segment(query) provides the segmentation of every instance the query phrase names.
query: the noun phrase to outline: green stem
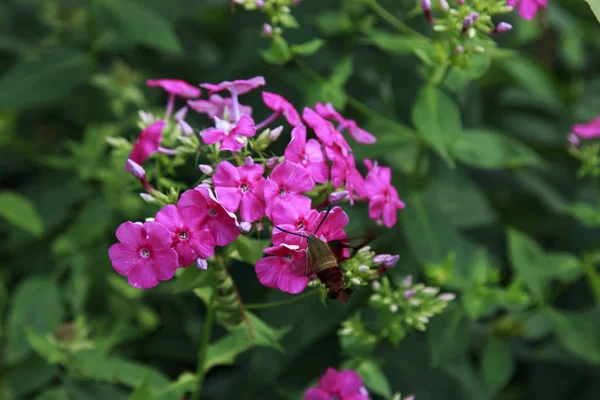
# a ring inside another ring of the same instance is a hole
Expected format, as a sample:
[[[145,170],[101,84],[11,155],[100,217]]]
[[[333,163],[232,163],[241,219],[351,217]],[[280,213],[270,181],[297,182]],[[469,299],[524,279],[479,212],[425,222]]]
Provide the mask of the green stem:
[[[428,39],[427,37],[421,34],[408,26],[393,15],[383,7],[375,0],[364,0],[365,3],[377,14],[385,21],[400,32],[411,35],[416,36],[423,38]]]
[[[206,356],[211,336],[215,310],[215,303],[217,292],[215,287],[211,300],[207,306],[202,339],[198,355],[197,368],[196,373],[198,381],[196,390],[192,395],[190,400],[199,400],[205,376],[204,366],[205,364]]]
[[[588,260],[584,259],[583,262],[587,277],[596,305],[600,308],[600,275],[596,269],[593,263]]]
[[[284,305],[296,302],[302,299],[310,296],[318,292],[318,290],[312,290],[297,296],[295,296],[292,298],[276,302],[263,303],[253,304],[247,304],[245,309],[262,309],[280,306],[280,305]]]

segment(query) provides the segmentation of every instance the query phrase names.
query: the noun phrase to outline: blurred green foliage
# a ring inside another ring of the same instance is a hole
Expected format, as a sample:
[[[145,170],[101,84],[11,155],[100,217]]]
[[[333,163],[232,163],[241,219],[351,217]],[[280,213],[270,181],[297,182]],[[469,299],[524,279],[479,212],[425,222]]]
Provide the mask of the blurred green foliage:
[[[374,158],[394,168],[394,181],[407,205],[397,225],[372,244],[377,251],[402,255],[389,276],[398,286],[406,274],[459,294],[447,312],[433,318],[426,333],[409,334],[397,346],[379,345],[368,359],[352,359],[343,366],[357,369],[374,396],[390,398],[393,392],[415,393],[418,399],[563,399],[584,400],[600,398],[597,374],[600,357],[599,199],[592,178],[577,179],[578,164],[565,147],[570,125],[596,117],[600,109],[600,29],[586,2],[556,0],[531,23],[513,14],[506,17],[515,27],[511,33],[496,37],[499,46],[472,58],[470,64],[438,76],[431,62],[431,29],[415,10],[415,0],[381,1],[382,6],[420,34],[412,36],[394,30],[362,0],[305,0],[292,10],[299,26],[270,41],[261,35],[262,14],[232,8],[228,1],[156,0],[8,0],[0,3],[0,244],[3,254],[0,273],[1,361],[0,399],[178,399],[197,385],[196,357],[203,326],[204,277],[180,275],[173,281],[144,293],[130,287],[111,267],[107,252],[119,222],[152,216],[156,209],[140,200],[138,183],[122,170],[126,154],[110,153],[107,138],[135,139],[137,110],[161,111],[165,96],[144,86],[145,78],[177,78],[196,83],[266,76],[267,90],[283,94],[299,108],[328,100],[378,137],[376,145],[356,149],[356,156]],[[217,328],[208,351],[203,399],[297,398],[329,366],[339,366],[343,352],[354,345],[369,345],[369,335],[357,343],[338,342],[340,323],[368,300],[358,292],[347,305],[329,303],[325,308],[316,296],[251,314],[256,336],[251,342],[245,330],[232,334]],[[242,237],[236,244],[237,262],[229,268],[244,300],[249,304],[290,299],[287,295],[260,286],[251,265],[260,257]],[[365,206],[348,209],[354,233],[369,224]],[[193,165],[179,165],[176,171],[191,182],[198,178]],[[260,104],[257,93],[246,96],[250,105]],[[427,78],[433,75],[443,78],[435,85]]]

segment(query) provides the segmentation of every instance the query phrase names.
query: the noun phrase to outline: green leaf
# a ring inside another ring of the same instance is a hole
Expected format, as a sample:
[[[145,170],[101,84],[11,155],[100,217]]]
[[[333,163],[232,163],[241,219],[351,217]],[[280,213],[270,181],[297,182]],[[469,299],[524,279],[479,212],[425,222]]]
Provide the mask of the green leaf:
[[[455,306],[454,308],[436,316],[431,320],[426,331],[428,344],[430,352],[432,367],[437,367],[458,357],[466,353],[469,343],[471,327],[471,323],[466,317],[461,308]]]
[[[254,314],[247,312],[246,314],[252,328],[252,332],[246,323],[242,328],[231,333],[219,340],[211,344],[208,349],[204,368],[205,372],[217,365],[234,365],[235,359],[239,354],[257,346],[270,347],[278,350],[282,352],[284,351],[279,343],[279,339],[285,335],[291,328],[274,329],[269,326]]]
[[[272,39],[271,45],[267,51],[261,51],[261,54],[264,60],[268,63],[276,65],[283,65],[289,61],[292,57],[292,53],[286,41],[282,36],[278,35],[274,35]]]
[[[458,107],[450,97],[434,86],[425,86],[420,91],[412,111],[412,117],[413,123],[420,133],[449,166],[454,168],[454,162],[451,157],[451,153],[450,149],[460,137],[462,132],[462,126],[460,114]]]
[[[145,377],[141,383],[135,389],[133,393],[129,396],[128,400],[145,400],[152,399],[152,392],[149,386],[149,384],[148,377]]]
[[[175,53],[180,53],[182,49],[180,42],[171,23],[160,14],[155,12],[143,2],[111,0],[98,0],[96,4],[98,8],[97,12],[103,13],[110,19],[116,23],[118,31],[118,38],[122,37],[135,43],[145,45],[153,49]]]
[[[315,53],[324,46],[325,42],[321,39],[316,38],[308,42],[296,45],[291,45],[291,51],[293,54],[297,54],[305,56],[309,56]]]
[[[77,85],[87,80],[89,74],[93,68],[93,61],[89,55],[77,51],[56,49],[35,59],[19,62],[6,72],[0,79],[0,111],[10,110],[19,111],[53,103],[64,97]]]
[[[122,389],[118,389],[111,385],[89,381],[82,381],[67,379],[66,386],[69,399],[86,400],[126,400],[128,396],[124,393]]]
[[[423,45],[423,41],[414,37],[400,34],[393,34],[386,31],[373,29],[365,39],[369,43],[385,52],[393,54],[411,54],[416,49]]]
[[[362,377],[364,383],[369,390],[370,391],[386,398],[392,398],[392,392],[390,384],[386,376],[377,364],[372,360],[365,360],[359,364],[355,371]]]
[[[41,335],[36,333],[29,329],[26,329],[27,337],[29,343],[34,350],[50,364],[61,363],[66,363],[68,355],[61,349],[56,341],[48,335]]]
[[[48,389],[37,395],[34,399],[35,400],[69,400],[68,395],[66,390],[62,388],[51,388],[53,389]]]
[[[231,255],[232,258],[242,261],[254,266],[259,259],[263,258],[264,254],[263,251],[265,248],[270,246],[270,240],[263,240],[253,239],[247,236],[241,235],[231,245],[233,251]]]
[[[6,220],[10,223],[31,234],[38,237],[43,233],[43,226],[42,221],[33,204],[28,198],[16,192],[10,191],[0,191],[0,217]]]
[[[484,129],[474,129],[466,131],[461,137],[456,144],[454,155],[457,159],[468,166],[485,169],[502,169],[531,166],[536,167],[543,166],[543,160],[532,150],[520,142],[512,138]]]
[[[159,288],[162,293],[177,294],[193,291],[195,289],[212,286],[215,278],[214,272],[210,267],[205,271],[198,268],[193,265],[176,273],[176,278],[177,279],[162,283]]]
[[[335,65],[330,77],[330,82],[332,86],[337,87],[342,87],[348,80],[351,76],[353,71],[353,61],[352,57],[348,56],[343,58],[338,62]]]
[[[600,226],[600,208],[587,203],[575,203],[568,207],[568,212],[582,224],[587,227],[592,228]]]
[[[515,362],[507,342],[494,336],[489,336],[486,342],[482,352],[480,368],[483,379],[488,390],[493,394],[497,393],[509,382],[515,371]]]
[[[171,383],[152,397],[152,400],[168,400],[179,399],[183,397],[186,392],[190,392],[196,389],[198,383],[198,379],[195,374],[187,373],[183,373],[175,382]]]
[[[33,332],[40,334],[52,333],[63,319],[64,311],[57,285],[53,280],[40,278],[29,278],[22,281],[16,289],[8,318],[5,354],[5,361],[10,364],[23,359],[30,353],[32,349],[27,339],[26,331],[27,327]]]
[[[59,373],[59,368],[55,365],[49,365],[43,359],[33,353],[23,361],[10,367],[6,372],[6,382],[16,396],[23,396],[33,392],[43,387],[53,380]]]
[[[323,34],[331,36],[348,33],[352,30],[352,21],[348,14],[340,12],[326,11],[320,11],[315,18],[316,25]]]
[[[586,0],[592,10],[592,11],[596,17],[596,18],[600,23],[600,0]]]
[[[582,312],[570,312],[560,311],[549,308],[544,311],[551,321],[553,329],[559,340],[569,351],[584,360],[593,363],[600,364],[600,330],[600,309],[594,309]]]

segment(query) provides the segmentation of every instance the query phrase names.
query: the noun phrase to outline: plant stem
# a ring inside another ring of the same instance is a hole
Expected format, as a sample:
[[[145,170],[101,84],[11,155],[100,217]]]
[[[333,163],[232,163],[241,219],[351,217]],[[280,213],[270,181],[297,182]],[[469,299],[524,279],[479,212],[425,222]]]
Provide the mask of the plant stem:
[[[197,368],[196,373],[198,380],[196,391],[191,395],[191,400],[199,400],[205,376],[204,367],[208,348],[210,341],[212,330],[215,308],[216,293],[218,292],[213,288],[214,292],[210,301],[210,302],[207,306],[204,326],[202,340],[198,354]]]
[[[251,304],[245,305],[246,309],[263,309],[267,308],[276,307],[282,305],[293,303],[302,299],[310,296],[319,291],[317,290],[312,290],[310,291],[292,298],[276,302],[265,303]]]
[[[365,3],[377,14],[385,21],[400,32],[410,35],[416,36],[421,38],[428,39],[427,37],[421,34],[408,26],[393,15],[383,7],[375,0],[364,0]]]
[[[587,278],[589,282],[590,288],[596,304],[600,308],[600,274],[597,272],[593,262],[584,258],[583,262],[586,273]]]

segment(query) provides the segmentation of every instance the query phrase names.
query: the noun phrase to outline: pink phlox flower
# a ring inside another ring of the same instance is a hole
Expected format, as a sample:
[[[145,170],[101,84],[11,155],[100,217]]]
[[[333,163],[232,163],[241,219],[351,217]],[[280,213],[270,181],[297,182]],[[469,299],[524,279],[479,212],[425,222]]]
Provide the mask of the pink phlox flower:
[[[218,117],[220,119],[229,119],[233,114],[233,102],[231,98],[224,98],[216,94],[209,96],[209,100],[189,100],[188,105],[197,112],[207,114],[208,118],[214,119],[214,117]],[[252,107],[239,104],[239,110],[241,115],[245,115],[252,116]]]
[[[264,195],[266,203],[266,209],[267,215],[270,215],[270,209],[279,202],[286,202],[296,197],[302,196],[301,193],[309,191],[313,189],[315,184],[306,169],[300,165],[284,160],[284,162],[276,166],[271,173],[269,177],[265,182]]]
[[[331,103],[323,104],[318,102],[315,106],[315,111],[320,115],[325,118],[334,120],[340,124],[338,130],[345,129],[358,143],[365,144],[370,144],[375,143],[376,139],[372,134],[360,128],[354,120],[349,120],[342,117],[335,109]]]
[[[188,107],[184,106],[179,110],[175,113],[174,118],[177,122],[178,125],[182,132],[184,136],[189,136],[193,134],[193,129],[185,120],[185,119],[187,115]]]
[[[306,140],[306,127],[302,124],[293,129],[291,134],[292,139],[285,150],[284,155],[284,159],[300,165],[306,168],[312,179],[318,183],[324,183],[328,181],[329,170],[321,146],[317,140],[313,139]]]
[[[317,211],[311,208],[311,199],[304,196],[298,196],[286,202],[278,202],[271,208],[271,219],[274,226],[278,226],[288,231],[309,235],[314,232],[313,222],[318,214]],[[287,237],[294,236],[275,228],[273,230],[273,244],[277,245],[288,242]]]
[[[264,170],[262,166],[258,164],[254,164],[250,166],[243,165],[237,168],[227,161],[221,161],[217,166],[216,171],[212,178],[216,193],[219,200],[224,207],[231,212],[236,212],[240,209],[241,220],[251,222],[261,219],[265,215],[264,192],[265,179],[263,176]]]
[[[365,183],[365,188],[368,194],[369,200],[369,217],[377,221],[383,219],[383,223],[389,228],[395,225],[397,217],[397,209],[403,209],[406,205],[400,200],[397,190],[391,185],[391,169],[388,167],[381,167],[369,160],[363,161],[369,170]]]
[[[507,6],[515,7],[519,4],[518,12],[521,17],[527,20],[532,20],[536,15],[539,9],[545,9],[548,5],[548,0],[507,0]]]
[[[289,124],[295,127],[303,124],[301,119],[298,113],[292,104],[288,102],[285,98],[277,94],[263,91],[262,94],[262,98],[265,105],[276,112],[284,115]]]
[[[196,212],[205,216],[204,222],[212,233],[214,238],[215,244],[219,246],[225,246],[233,242],[238,236],[240,232],[239,225],[237,218],[233,213],[226,210],[209,188],[200,185],[194,189],[184,192],[181,196],[177,204],[178,208],[189,207],[193,207],[197,208]]]
[[[327,147],[339,147],[344,155],[351,152],[351,148],[341,133],[335,129],[333,125],[313,110],[307,107],[305,107],[303,111],[302,117],[308,126],[313,130],[320,141]]]
[[[151,87],[161,87],[170,94],[178,96],[184,98],[196,98],[200,96],[201,92],[199,88],[184,81],[176,79],[158,79],[154,80],[147,80],[146,84]]]
[[[205,215],[200,211],[198,207],[176,207],[175,205],[169,204],[159,211],[156,216],[155,221],[163,225],[170,231],[173,243],[173,247],[178,255],[179,267],[186,267],[195,262],[198,258],[205,259],[211,257],[214,253],[215,241],[213,235],[204,223]]]
[[[132,150],[127,158],[141,166],[144,162],[147,159],[154,153],[158,151],[162,138],[162,131],[165,126],[165,121],[159,120],[146,127],[140,134],[133,146]],[[124,169],[128,170],[127,165]]]
[[[339,147],[326,147],[326,153],[328,158],[332,161],[331,172],[331,180],[334,187],[338,188],[345,184],[348,192],[350,203],[353,204],[356,197],[361,198],[367,195],[365,187],[365,183],[364,179],[356,167],[354,156],[350,153],[344,155]]]
[[[338,371],[333,368],[328,368],[325,374],[319,379],[319,383],[317,388],[312,388],[307,390],[304,395],[304,400],[369,400],[369,395],[363,384],[360,376],[355,371],[351,370]]]
[[[254,122],[248,115],[243,115],[236,124],[234,123],[214,117],[216,126],[202,130],[200,134],[205,144],[209,144],[220,143],[220,151],[227,150],[234,152],[237,152],[247,144],[247,138],[255,135],[256,133]]]
[[[271,288],[278,288],[282,291],[294,294],[302,292],[308,285],[310,278],[306,270],[306,239],[299,237],[292,237],[290,242],[267,248],[263,251],[270,256],[260,259],[256,264],[255,270],[260,283]]]
[[[199,85],[204,88],[209,90],[209,95],[220,91],[227,90],[238,95],[244,94],[258,87],[265,85],[265,81],[262,76],[259,76],[246,80],[224,81],[218,84],[204,83]]]
[[[116,272],[128,278],[129,284],[136,288],[143,289],[148,289],[157,285],[159,281],[169,280],[173,277],[178,265],[178,256],[176,251],[171,247],[172,243],[171,235],[168,229],[159,223],[155,222],[135,223],[129,221],[120,225],[116,231],[116,235],[120,243],[113,244],[109,250],[109,257]]]
[[[600,137],[600,116],[599,116],[587,123],[583,124],[576,124],[572,126],[571,132],[577,136],[583,139],[591,139],[595,138]]]

